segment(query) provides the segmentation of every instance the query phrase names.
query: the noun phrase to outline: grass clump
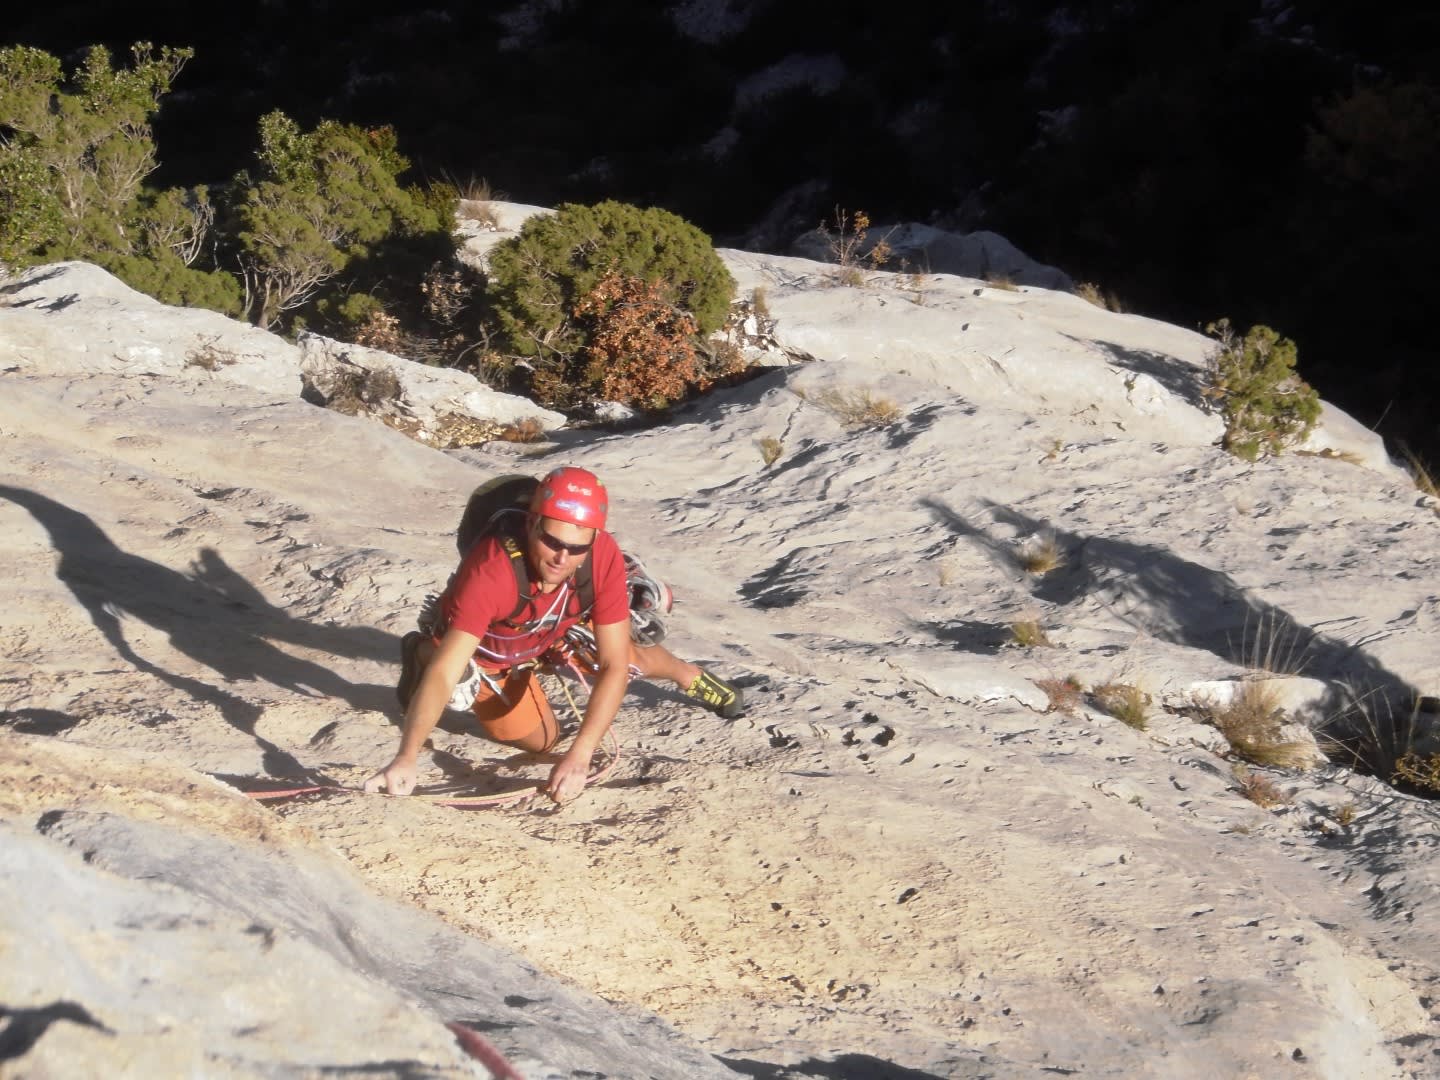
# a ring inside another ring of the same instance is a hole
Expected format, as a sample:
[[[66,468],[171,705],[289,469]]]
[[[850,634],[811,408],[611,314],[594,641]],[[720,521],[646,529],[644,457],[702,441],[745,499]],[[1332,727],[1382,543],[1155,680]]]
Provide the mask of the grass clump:
[[[918,269],[911,268],[905,260],[901,260],[901,271],[900,284],[903,289],[909,292],[911,301],[917,306],[925,306],[928,300],[930,280],[928,270],[923,271]]]
[[[1246,678],[1240,681],[1228,703],[1210,706],[1209,719],[1226,739],[1235,754],[1244,760],[1258,765],[1289,768],[1303,767],[1310,763],[1311,749],[1304,743],[1284,739],[1281,731],[1288,718],[1280,703],[1279,689],[1275,680]]]
[[[768,294],[766,286],[762,284],[753,288],[751,294],[751,305],[756,315],[763,319],[772,319],[773,315],[768,303]]]
[[[1053,533],[1046,533],[1032,539],[1022,546],[1017,556],[1017,562],[1026,573],[1039,577],[1051,572],[1063,566],[1065,562],[1064,555]]]
[[[185,358],[185,366],[199,368],[203,370],[213,372],[238,362],[239,357],[231,350],[218,345],[216,337],[205,340],[188,351]]]
[[[1327,753],[1334,758],[1348,758],[1352,767],[1398,787],[1409,787],[1419,793],[1440,794],[1440,752],[1434,751],[1431,733],[1440,705],[1434,697],[1422,697],[1403,703],[1378,690],[1365,691],[1347,685],[1344,705],[1327,718],[1324,733]]]
[[[1096,687],[1090,693],[1098,708],[1136,730],[1143,731],[1147,729],[1150,698],[1141,687],[1133,684],[1109,682]]]
[[[511,423],[507,424],[497,433],[496,438],[503,441],[525,444],[541,441],[544,437],[545,431],[542,423],[538,418],[532,416],[521,418]]]
[[[448,175],[445,180],[456,192],[458,197],[457,216],[464,220],[473,222],[485,229],[495,231],[499,229],[499,219],[492,203],[498,200],[503,201],[506,197],[505,193],[495,191],[487,179],[472,175],[462,181]]]
[[[1032,619],[1023,619],[1012,623],[1010,627],[1012,643],[1023,648],[1052,647],[1052,643],[1038,620]]]
[[[1122,313],[1124,309],[1118,298],[1113,292],[1107,293],[1094,283],[1085,282],[1077,285],[1073,291],[1075,295],[1097,307],[1116,313]]]
[[[902,414],[899,406],[892,399],[877,395],[869,389],[841,389],[831,388],[811,397],[802,395],[833,414],[848,428],[883,428],[898,422]]]
[[[1037,680],[1036,685],[1047,694],[1048,702],[1048,711],[1056,711],[1069,715],[1076,715],[1083,699],[1084,689],[1077,676],[1069,675],[1063,678],[1051,677]]]
[[[325,407],[349,415],[365,415],[403,396],[403,387],[396,372],[387,367],[370,368],[350,368],[337,372],[321,395]]]
[[[1428,463],[1407,445],[1400,443],[1399,448],[1406,462],[1407,469],[1417,490],[1433,499],[1440,500],[1440,492]],[[1436,513],[1440,513],[1439,506]]]
[[[1279,787],[1273,779],[1242,766],[1236,766],[1233,771],[1238,790],[1242,796],[1259,806],[1266,809],[1288,804],[1292,801]]]
[[[1221,445],[1232,454],[1248,461],[1276,453],[1305,439],[1318,421],[1322,408],[1317,392],[1295,372],[1297,350],[1294,343],[1263,324],[1254,326],[1241,338],[1226,318],[1206,326],[1206,332],[1217,339],[1217,345],[1208,358],[1204,395],[1217,405],[1226,425]]]
[[[783,453],[783,443],[779,438],[772,436],[765,436],[759,440],[758,444],[763,462],[766,467],[773,465]]]
[[[1299,675],[1304,669],[1309,657],[1309,632],[1288,620],[1282,621],[1281,616],[1272,610],[1268,615],[1263,610],[1252,626],[1248,616],[1235,657],[1253,672],[1261,672],[1276,675]]]

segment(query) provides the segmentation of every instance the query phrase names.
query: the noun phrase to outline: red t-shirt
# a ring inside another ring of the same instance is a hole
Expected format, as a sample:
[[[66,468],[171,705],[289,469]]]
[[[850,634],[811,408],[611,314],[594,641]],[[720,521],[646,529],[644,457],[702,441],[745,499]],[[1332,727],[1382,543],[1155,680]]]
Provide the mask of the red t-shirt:
[[[439,604],[443,626],[468,632],[481,639],[475,659],[487,668],[498,669],[539,656],[571,626],[580,621],[580,600],[571,581],[552,592],[536,594],[513,620],[509,619],[520,595],[509,555],[498,538],[490,535],[474,545],[451,578]],[[597,531],[590,556],[595,602],[588,621],[597,626],[623,622],[629,619],[629,604],[623,556],[613,538],[607,532]]]

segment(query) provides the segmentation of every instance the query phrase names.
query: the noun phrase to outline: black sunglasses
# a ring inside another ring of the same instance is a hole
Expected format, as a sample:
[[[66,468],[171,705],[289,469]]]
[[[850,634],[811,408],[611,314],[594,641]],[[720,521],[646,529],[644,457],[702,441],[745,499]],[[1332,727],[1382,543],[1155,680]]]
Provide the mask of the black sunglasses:
[[[556,538],[542,528],[536,530],[538,538],[549,550],[555,553],[563,552],[571,556],[577,557],[585,555],[591,550],[593,543],[577,544],[568,544]]]

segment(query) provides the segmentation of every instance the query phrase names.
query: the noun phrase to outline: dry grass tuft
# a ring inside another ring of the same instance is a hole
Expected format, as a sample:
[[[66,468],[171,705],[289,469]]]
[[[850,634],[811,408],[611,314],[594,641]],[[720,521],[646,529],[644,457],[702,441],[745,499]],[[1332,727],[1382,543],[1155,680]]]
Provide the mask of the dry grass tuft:
[[[517,443],[531,443],[541,441],[545,435],[545,430],[540,420],[535,417],[524,417],[501,428],[495,437],[502,441]]]
[[[1069,715],[1076,715],[1083,698],[1083,687],[1076,676],[1070,675],[1063,678],[1050,677],[1038,680],[1034,683],[1048,695],[1048,711],[1056,711]]]
[[[1345,450],[1339,450],[1327,447],[1316,451],[1298,450],[1294,453],[1298,456],[1310,456],[1328,459],[1339,460],[1350,464],[1363,466],[1365,462],[1364,456],[1355,451]]]
[[[1018,620],[1010,625],[1012,643],[1024,648],[1052,647],[1052,643],[1038,620],[1032,619]]]
[[[768,303],[768,292],[764,284],[753,287],[751,295],[751,304],[755,313],[762,318],[767,319],[773,318]]]
[[[1376,689],[1365,691],[1356,686],[1345,684],[1345,703],[1326,719],[1321,737],[1326,745],[1326,752],[1333,758],[1349,758],[1352,767],[1392,784],[1409,784],[1421,790],[1440,792],[1440,755],[1430,752],[1427,737],[1440,706],[1434,698],[1420,697],[1403,704]]]
[[[1238,790],[1243,796],[1261,807],[1266,809],[1288,804],[1292,801],[1278,786],[1273,779],[1242,766],[1236,766],[1233,771]]]
[[[991,288],[1002,291],[1019,291],[1019,287],[1008,275],[1000,274],[988,275],[984,279]]]
[[[1262,679],[1245,679],[1240,682],[1232,699],[1225,706],[1211,706],[1209,719],[1224,736],[1236,755],[1257,765],[1290,768],[1302,767],[1309,763],[1311,749],[1304,743],[1284,740],[1280,730],[1288,719],[1280,703],[1279,690],[1274,680]]]
[[[925,306],[928,300],[930,282],[928,272],[909,269],[907,265],[902,262],[900,282],[902,288],[909,291],[911,301],[918,306]]]
[[[1094,688],[1091,692],[1092,699],[1100,709],[1138,731],[1146,730],[1148,723],[1148,709],[1151,702],[1150,696],[1140,687],[1133,684],[1109,682]]]
[[[1440,490],[1437,486],[1428,463],[1405,444],[1401,443],[1399,449],[1405,459],[1415,487],[1424,494],[1436,499],[1440,499]]]
[[[898,422],[902,415],[900,408],[893,400],[878,396],[868,389],[828,389],[807,399],[834,414],[847,428],[882,428]]]
[[[507,197],[505,193],[496,191],[485,178],[471,175],[462,180],[446,173],[443,180],[458,194],[457,215],[463,220],[474,222],[484,228],[496,231],[499,227],[499,219],[492,203],[497,200],[504,201]]]
[[[1093,283],[1085,282],[1077,285],[1074,290],[1075,295],[1097,307],[1116,313],[1122,313],[1124,309],[1118,298],[1113,292],[1107,293]]]
[[[1261,611],[1253,625],[1248,616],[1238,652],[1239,660],[1252,671],[1280,675],[1298,675],[1304,670],[1309,658],[1310,634],[1292,621],[1273,611],[1268,613]]]
[[[779,438],[772,436],[765,436],[758,441],[761,457],[766,467],[773,465],[775,461],[779,459],[783,452],[783,443]]]
[[[185,360],[186,367],[195,367],[212,372],[238,362],[239,358],[232,350],[220,346],[216,337],[203,340],[187,352]]]
[[[1022,546],[1017,556],[1017,562],[1025,572],[1035,576],[1042,576],[1065,565],[1065,557],[1053,533],[1047,532],[1031,539]]]

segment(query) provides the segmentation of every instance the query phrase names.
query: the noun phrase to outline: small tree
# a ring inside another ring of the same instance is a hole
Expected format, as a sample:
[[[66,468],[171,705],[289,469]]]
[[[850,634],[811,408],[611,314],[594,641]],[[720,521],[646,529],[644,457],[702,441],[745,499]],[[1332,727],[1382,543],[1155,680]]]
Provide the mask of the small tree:
[[[88,256],[98,250],[134,255],[142,242],[136,228],[144,181],[157,165],[149,121],[193,50],[164,48],[158,51],[147,42],[132,47],[132,67],[112,70],[110,52],[101,46],[92,46],[80,68],[65,82],[60,61],[41,50],[20,46],[0,50],[0,173],[0,238],[17,261]]]
[[[402,187],[397,179],[410,165],[398,152],[395,133],[389,128],[367,129],[325,120],[307,134],[282,112],[274,111],[261,119],[257,171],[236,177],[232,224],[245,290],[245,311],[258,326],[269,328],[283,314],[315,300],[323,286],[355,262],[373,256],[377,246],[396,233],[449,233],[449,221],[442,221],[442,206],[413,189]]]
[[[1253,326],[1241,340],[1225,318],[1207,326],[1205,331],[1217,339],[1218,345],[1208,358],[1206,396],[1216,403],[1226,423],[1222,444],[1227,451],[1252,462],[1262,455],[1276,454],[1307,437],[1323,410],[1317,392],[1295,373],[1296,345],[1265,325]]]
[[[239,287],[233,277],[206,265],[214,215],[206,189],[156,191],[143,183],[157,163],[149,122],[192,50],[133,46],[131,68],[113,71],[109,52],[100,46],[90,49],[82,66],[65,81],[59,60],[37,49],[16,47],[0,50],[0,264],[19,266],[57,259],[85,259],[105,268],[130,285],[167,303],[202,306],[228,313],[239,312]]]

